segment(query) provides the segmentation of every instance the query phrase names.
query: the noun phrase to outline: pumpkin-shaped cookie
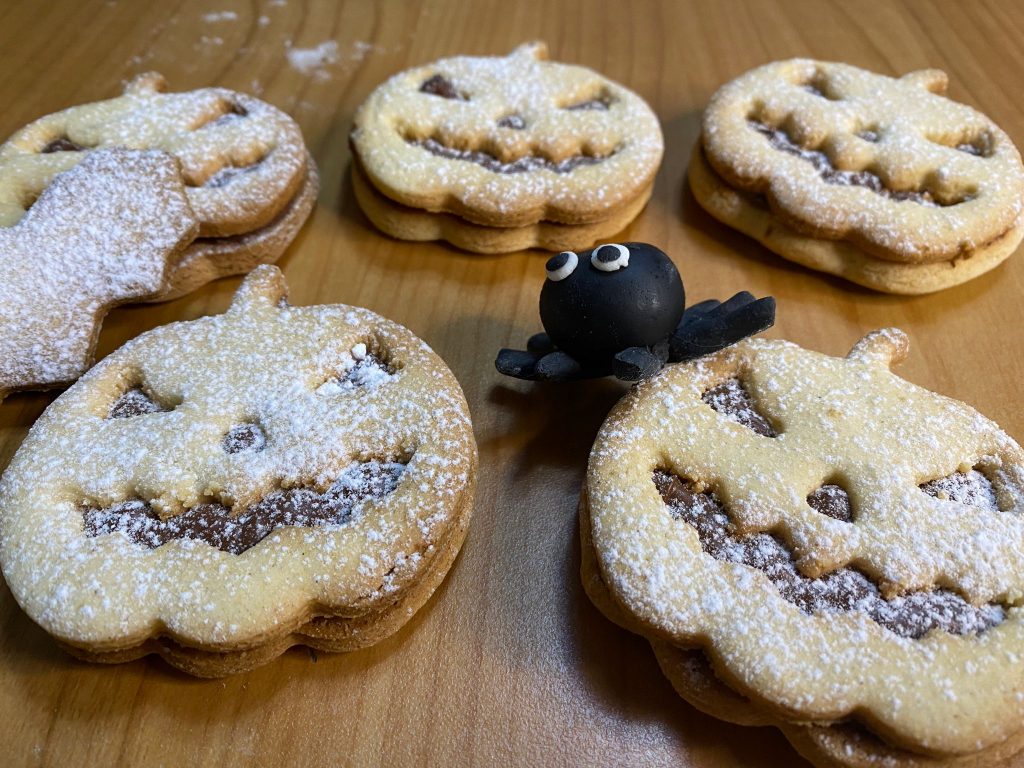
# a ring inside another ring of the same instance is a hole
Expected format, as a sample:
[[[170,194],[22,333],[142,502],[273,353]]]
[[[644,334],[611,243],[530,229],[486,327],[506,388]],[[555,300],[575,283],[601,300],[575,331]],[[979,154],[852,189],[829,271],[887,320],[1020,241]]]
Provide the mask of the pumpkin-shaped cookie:
[[[246,279],[227,314],[160,327],[133,340],[101,362],[49,407],[28,435],[0,483],[0,563],[11,591],[30,617],[77,654],[96,660],[121,660],[156,652],[192,674],[218,675],[251,668],[298,642],[326,650],[346,650],[370,644],[399,628],[428,597],[454,560],[471,514],[476,452],[467,406],[454,376],[428,347],[406,329],[366,310],[345,306],[289,307],[281,274],[275,267],[260,267]]]
[[[395,203],[430,212],[449,212],[476,224],[494,227],[523,227],[543,220],[572,225],[609,221],[647,195],[663,153],[663,140],[657,118],[645,102],[633,92],[587,68],[548,61],[544,43],[521,45],[507,57],[453,57],[397,74],[373,92],[356,114],[351,139],[356,158],[374,188]]]
[[[695,362],[670,367],[626,396],[609,417],[596,440],[589,466],[583,522],[593,547],[595,571],[624,625],[678,647],[703,649],[719,679],[775,721],[813,723],[855,719],[893,746],[928,756],[966,754],[998,744],[1019,731],[1024,709],[1024,673],[1016,661],[1024,651],[1024,520],[1024,453],[1009,436],[968,406],[907,383],[888,370],[907,354],[907,337],[893,329],[867,335],[845,359],[830,358],[781,341],[751,340]]]

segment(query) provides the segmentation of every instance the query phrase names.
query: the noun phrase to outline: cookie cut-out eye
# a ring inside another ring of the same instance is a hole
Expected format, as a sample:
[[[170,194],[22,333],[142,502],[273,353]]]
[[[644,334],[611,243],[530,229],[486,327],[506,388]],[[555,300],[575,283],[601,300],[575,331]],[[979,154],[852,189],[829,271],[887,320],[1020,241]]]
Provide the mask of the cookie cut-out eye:
[[[820,513],[845,522],[852,522],[853,518],[852,508],[849,496],[841,486],[834,484],[824,484],[807,496],[807,503],[811,508]]]
[[[419,89],[421,92],[452,100],[469,101],[468,96],[458,91],[452,82],[440,74],[436,74],[422,83]]]
[[[573,251],[564,251],[550,258],[546,264],[547,279],[556,282],[563,280],[571,275],[575,270],[578,264],[578,257]]]
[[[731,378],[720,384],[707,390],[702,394],[701,399],[715,411],[763,436],[775,438],[778,434],[768,419],[758,411],[755,402],[738,378]]]
[[[597,270],[612,272],[628,267],[630,253],[627,247],[620,244],[611,243],[598,246],[591,252],[591,263]]]
[[[990,479],[985,474],[973,468],[967,472],[958,471],[942,477],[923,483],[919,487],[926,493],[935,498],[976,507],[989,511],[998,511],[999,507],[995,489]]]
[[[52,140],[41,149],[41,153],[47,154],[57,152],[82,151],[88,148],[77,143],[65,136],[62,136]]]
[[[227,124],[248,116],[249,112],[244,106],[233,101],[223,100],[218,103],[213,111],[203,115],[191,126],[191,130],[198,130]]]
[[[324,396],[335,395],[359,389],[371,390],[390,381],[401,367],[401,363],[395,363],[390,359],[386,350],[382,351],[379,344],[362,342],[354,344],[340,366],[340,372],[331,376],[317,388],[317,394]]]
[[[128,418],[153,413],[174,410],[152,399],[141,387],[133,387],[122,394],[112,405],[107,415],[107,419],[115,419]]]
[[[208,188],[220,188],[232,183],[241,177],[251,173],[259,167],[262,162],[262,158],[254,163],[246,166],[238,167],[228,165],[211,175],[201,186]]]
[[[266,446],[266,435],[258,423],[244,423],[232,427],[223,439],[223,448],[228,454],[233,454],[245,452],[254,453],[262,451]]]

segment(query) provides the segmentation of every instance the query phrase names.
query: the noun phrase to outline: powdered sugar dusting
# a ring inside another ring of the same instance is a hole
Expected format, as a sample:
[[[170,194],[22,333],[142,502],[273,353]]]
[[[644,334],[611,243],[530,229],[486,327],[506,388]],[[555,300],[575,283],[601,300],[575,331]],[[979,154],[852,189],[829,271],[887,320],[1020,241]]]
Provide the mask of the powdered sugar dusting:
[[[753,339],[697,361],[669,367],[628,394],[602,427],[591,454],[587,486],[589,532],[604,582],[632,623],[681,647],[704,647],[738,692],[787,710],[796,719],[830,721],[859,712],[916,749],[970,752],[1016,732],[1023,716],[1024,668],[1007,660],[1024,658],[1024,505],[1024,451],[1004,432],[967,406],[909,384],[887,370],[905,351],[905,335],[892,331],[867,335],[846,360],[826,357],[785,342]],[[757,408],[777,429],[775,439],[735,427],[701,395],[728,378],[739,379]],[[689,493],[710,503],[672,506],[674,520],[650,476],[657,468],[694,483]],[[850,511],[833,515],[819,510],[830,484]]]
[[[428,347],[406,330],[366,310],[342,306],[294,307],[281,303],[286,289],[278,269],[260,266],[247,277],[227,314],[156,328],[111,354],[53,403],[34,426],[0,483],[0,563],[11,590],[32,618],[58,637],[76,645],[134,646],[160,625],[183,643],[235,648],[286,630],[311,613],[348,616],[384,610],[423,574],[468,516],[476,459],[468,409],[455,379]],[[386,384],[330,393],[315,391],[342,358],[356,354],[388,361],[394,371]],[[174,409],[122,418],[107,418],[112,405],[133,386]],[[211,542],[174,534],[201,517],[220,533]],[[258,544],[242,550],[238,531],[251,531]],[[85,515],[98,516],[95,536],[86,533]],[[157,548],[132,541],[132,531]]]
[[[393,200],[416,208],[451,211],[481,224],[499,220],[502,226],[521,226],[542,220],[601,220],[635,200],[650,183],[662,157],[663,141],[658,119],[641,97],[586,68],[543,60],[543,43],[526,44],[504,57],[454,57],[398,74],[374,91],[357,113],[351,138],[360,162],[375,186]],[[423,86],[431,82],[451,85],[443,91]],[[581,108],[598,102],[606,108]]]
[[[55,385],[78,378],[91,363],[98,326],[107,309],[117,304],[154,296],[166,288],[168,265],[197,232],[197,225],[184,194],[175,163],[163,153],[113,150],[89,153],[84,161],[56,179],[15,227],[0,228],[0,258],[6,269],[0,313],[4,333],[0,337],[0,392],[26,387]]]

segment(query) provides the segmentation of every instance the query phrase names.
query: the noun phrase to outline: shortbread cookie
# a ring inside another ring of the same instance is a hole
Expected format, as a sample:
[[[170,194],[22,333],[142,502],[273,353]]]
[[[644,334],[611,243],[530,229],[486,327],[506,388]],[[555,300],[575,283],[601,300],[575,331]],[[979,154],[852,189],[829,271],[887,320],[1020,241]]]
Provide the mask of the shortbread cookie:
[[[635,388],[616,406],[597,437],[588,469],[587,500],[596,564],[613,600],[643,634],[683,647],[703,648],[724,683],[772,717],[791,722],[827,723],[854,717],[897,748],[934,756],[969,754],[996,745],[1019,732],[1024,711],[1024,673],[1014,661],[1024,650],[1023,522],[1024,451],[1002,431],[969,407],[909,384],[887,370],[907,354],[907,337],[893,329],[867,335],[844,360],[813,353],[786,342],[749,340],[707,358],[674,366]]]
[[[201,223],[201,237],[241,235],[268,225],[284,210],[305,182],[308,155],[298,126],[287,114],[251,96],[221,88],[208,88],[182,93],[163,93],[166,83],[160,75],[152,73],[137,76],[127,87],[124,95],[111,100],[73,107],[37,120],[13,135],[0,148],[0,227],[15,224],[56,174],[72,167],[96,148],[162,149],[180,160],[190,203]]]
[[[997,745],[969,755],[954,757],[929,757],[888,745],[865,727],[854,722],[813,725],[806,725],[784,721],[754,706],[751,702],[728,687],[716,675],[702,650],[678,648],[662,639],[651,637],[649,641],[662,671],[682,698],[704,713],[722,720],[744,726],[773,726],[780,729],[797,751],[820,768],[985,768],[995,765],[1024,749],[1024,729]],[[643,634],[610,596],[598,569],[590,537],[590,519],[584,491],[580,503],[581,577],[588,597],[608,619],[632,632]]]
[[[111,354],[58,399],[39,418],[0,482],[0,563],[11,591],[30,617],[66,646],[91,659],[116,661],[154,652],[187,671],[204,675],[227,674],[256,666],[296,643],[332,650],[358,647],[397,629],[426,598],[453,560],[468,521],[475,483],[476,449],[464,396],[451,373],[427,346],[404,328],[363,309],[341,306],[294,308],[286,305],[284,281],[276,267],[262,266],[247,277],[227,314],[156,328]]]
[[[0,398],[14,390],[51,387],[71,382],[91,366],[102,319],[112,306],[161,295],[169,286],[169,272],[198,232],[198,224],[187,201],[177,163],[165,153],[109,150],[92,153],[73,169],[56,177],[26,214],[13,226],[0,229]]]
[[[583,249],[623,231],[645,207],[653,189],[653,182],[626,208],[604,221],[590,224],[562,224],[545,221],[519,227],[492,227],[475,224],[452,214],[434,213],[405,206],[390,200],[374,188],[360,167],[358,160],[354,159],[352,165],[352,181],[357,202],[366,216],[378,229],[395,238],[414,241],[444,240],[460,248],[476,253],[503,253],[532,248],[556,251]]]
[[[839,276],[863,286],[889,293],[909,295],[926,294],[964,283],[996,267],[1014,253],[1024,233],[1024,216],[1000,238],[976,249],[972,253],[946,261],[915,264],[875,258],[851,242],[818,238],[800,233],[776,218],[762,195],[741,191],[729,186],[708,163],[699,143],[693,150],[688,173],[689,183],[696,199],[705,210],[721,222],[755,239],[768,249],[789,260],[810,268]]]
[[[751,702],[730,689],[716,677],[704,654],[698,650],[679,649],[662,640],[650,639],[651,644],[662,670],[680,696],[699,710],[722,720],[748,726],[770,725],[779,728],[800,754],[821,768],[984,768],[1004,764],[1006,760],[1024,749],[1024,731],[1019,731],[1007,740],[975,753],[950,757],[931,757],[896,748],[887,744],[861,725],[851,722],[822,725],[803,725],[778,720],[757,709]]]
[[[842,64],[797,59],[760,66],[727,84],[716,93],[704,114],[701,139],[710,164],[729,186],[748,193],[763,194],[777,219],[803,235],[820,239],[849,241],[876,258],[916,264],[961,260],[988,248],[1014,231],[1017,243],[1021,238],[1020,220],[1024,202],[1024,167],[1017,149],[1001,129],[979,112],[943,97],[948,78],[940,70],[925,70],[894,79]]]
[[[406,206],[435,213],[451,213],[476,224],[491,227],[523,227],[546,221],[569,225],[594,224],[620,216],[649,190],[662,157],[663,141],[658,119],[638,95],[587,68],[548,61],[544,43],[529,43],[502,57],[454,57],[397,74],[373,92],[356,114],[351,139],[354,152],[374,187],[389,199]]]
[[[319,179],[315,164],[310,157],[305,181],[300,191],[276,219],[266,226],[253,232],[229,237],[196,239],[186,250],[170,273],[170,289],[150,301],[163,301],[180,297],[211,281],[230,275],[247,273],[260,264],[275,263],[291,244],[314,208],[319,190]]]

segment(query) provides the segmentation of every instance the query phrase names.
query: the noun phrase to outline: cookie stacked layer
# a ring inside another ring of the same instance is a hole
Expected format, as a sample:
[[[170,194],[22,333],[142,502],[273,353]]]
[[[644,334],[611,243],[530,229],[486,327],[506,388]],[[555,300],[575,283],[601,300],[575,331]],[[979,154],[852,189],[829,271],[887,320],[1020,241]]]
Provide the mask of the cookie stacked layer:
[[[939,70],[924,70],[893,79],[843,64],[798,59],[767,64],[746,73],[717,91],[704,114],[701,139],[690,158],[689,181],[698,202],[716,218],[754,238],[782,257],[881,291],[903,294],[927,293],[960,284],[993,268],[1011,255],[1024,236],[1024,170],[1019,153],[1007,135],[985,115],[944,97],[947,76]]]
[[[251,669],[298,643],[331,652],[365,647],[396,631],[424,604],[450,568],[464,538],[472,510],[477,455],[468,408],[458,382],[440,359],[410,331],[369,311],[349,306],[289,307],[283,278],[275,266],[260,266],[246,278],[227,314],[159,327],[138,337],[104,359],[46,408],[0,481],[0,562],[6,582],[24,611],[74,654],[93,661],[118,662],[154,653],[193,675],[219,676]]]
[[[215,87],[183,93],[164,93],[165,83],[158,74],[136,77],[120,98],[74,107],[33,122],[0,145],[0,261],[10,266],[0,310],[6,354],[0,368],[0,392],[65,384],[88,369],[102,317],[111,306],[132,301],[162,301],[180,296],[217,277],[249,271],[258,264],[278,259],[313,209],[319,185],[316,170],[296,122],[274,107],[251,96]]]
[[[454,57],[400,73],[375,90],[357,112],[351,136],[353,184],[360,207],[377,227],[395,237],[411,240],[446,240],[471,252],[490,253],[537,247],[553,250],[577,250],[618,233],[638,215],[650,197],[664,144],[658,120],[646,103],[633,92],[586,68],[547,61],[547,48],[541,42],[523,45],[506,57]]]
[[[609,619],[649,639],[665,674],[682,697],[709,714],[738,724],[778,726],[800,752],[821,766],[985,766],[1024,747],[1024,673],[1016,661],[1024,651],[1024,522],[1024,451],[994,424],[967,406],[908,384],[888,370],[908,352],[903,332],[891,329],[867,335],[845,359],[829,358],[780,341],[751,340],[699,361],[673,366],[631,392],[613,410],[594,443],[581,508],[582,574],[587,593]]]

